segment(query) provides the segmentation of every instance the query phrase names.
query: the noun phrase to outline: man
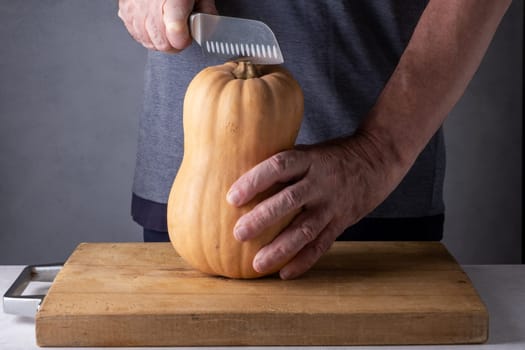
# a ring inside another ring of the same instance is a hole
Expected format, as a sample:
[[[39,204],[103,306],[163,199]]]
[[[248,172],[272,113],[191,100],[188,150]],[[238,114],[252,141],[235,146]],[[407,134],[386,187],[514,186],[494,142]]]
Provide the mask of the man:
[[[188,34],[187,19],[192,11],[259,19],[269,24],[276,34],[285,57],[285,64],[302,86],[305,96],[305,116],[298,142],[308,144],[278,154],[260,163],[233,184],[227,197],[229,203],[238,207],[276,182],[287,182],[287,187],[240,218],[232,234],[240,241],[253,239],[266,227],[291,211],[302,207],[302,213],[271,243],[260,250],[252,263],[256,271],[265,272],[286,261],[290,261],[279,271],[282,279],[294,278],[308,270],[336,239],[362,239],[441,240],[444,215],[442,195],[445,160],[442,123],[462,94],[477,68],[511,0],[435,0],[291,1],[275,0],[245,1],[119,0],[119,15],[133,37],[150,50],[146,70],[145,107],[141,120],[132,212],[134,219],[145,228],[145,240],[156,234],[166,238],[165,205],[171,184],[182,156],[181,104],[185,89],[193,76],[205,66],[221,62],[203,58]]]

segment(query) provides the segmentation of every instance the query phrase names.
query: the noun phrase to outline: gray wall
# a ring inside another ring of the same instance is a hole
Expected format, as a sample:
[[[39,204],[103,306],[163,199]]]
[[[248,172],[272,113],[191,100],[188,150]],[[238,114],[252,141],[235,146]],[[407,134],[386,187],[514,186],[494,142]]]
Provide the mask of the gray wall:
[[[462,98],[445,122],[445,130],[447,149],[447,169],[445,185],[446,216],[444,241],[451,252],[463,263],[521,263],[521,211],[522,185],[521,181],[523,121],[522,105],[523,51],[523,0],[515,0],[504,18],[478,71]]]
[[[141,108],[145,51],[132,41],[117,17],[116,1],[51,0],[45,1],[34,0],[10,1],[0,0],[0,120],[0,264],[20,264],[64,260],[80,241],[125,241],[141,239],[139,227],[130,219],[131,187],[135,158],[138,118]]]
[[[141,110],[143,67],[146,52],[131,40],[116,15],[116,1],[99,0],[81,1],[0,0],[0,157],[0,264],[29,264],[64,260],[80,241],[137,241],[141,239],[140,228],[130,219],[130,193],[136,149],[137,117]],[[447,207],[445,242],[461,263],[518,263],[520,258],[521,212],[521,102],[523,1],[515,1],[505,18],[486,58],[464,97],[455,109],[446,124],[449,161],[445,191]]]

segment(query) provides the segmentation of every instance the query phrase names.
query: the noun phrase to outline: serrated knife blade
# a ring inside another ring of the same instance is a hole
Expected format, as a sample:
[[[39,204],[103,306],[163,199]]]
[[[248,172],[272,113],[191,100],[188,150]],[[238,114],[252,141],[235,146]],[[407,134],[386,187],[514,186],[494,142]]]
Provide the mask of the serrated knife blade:
[[[189,25],[191,34],[193,38],[201,47],[205,55],[210,55],[220,57],[227,60],[244,59],[249,60],[253,63],[258,64],[282,64],[284,61],[279,45],[273,32],[266,24],[260,21],[233,17],[221,16],[199,13],[195,13],[190,16]]]

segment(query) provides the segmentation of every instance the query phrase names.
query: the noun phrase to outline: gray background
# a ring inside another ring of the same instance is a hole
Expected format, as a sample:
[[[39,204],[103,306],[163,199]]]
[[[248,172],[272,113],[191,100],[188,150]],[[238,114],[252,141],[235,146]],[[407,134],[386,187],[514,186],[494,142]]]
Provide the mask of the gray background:
[[[99,0],[83,1],[0,0],[0,264],[30,264],[64,260],[80,241],[140,241],[142,231],[130,218],[131,187],[135,158],[138,116],[141,110],[143,73],[145,50],[131,40],[117,16],[116,1]],[[445,190],[447,213],[445,228],[445,243],[461,263],[519,263],[521,258],[521,170],[523,2],[518,0],[510,7],[477,74],[445,125],[448,150],[448,164]]]

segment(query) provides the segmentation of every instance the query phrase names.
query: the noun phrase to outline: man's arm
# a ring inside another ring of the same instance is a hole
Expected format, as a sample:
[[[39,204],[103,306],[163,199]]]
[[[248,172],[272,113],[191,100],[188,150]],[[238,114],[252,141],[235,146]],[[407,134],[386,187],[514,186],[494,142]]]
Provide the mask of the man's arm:
[[[388,154],[404,168],[412,164],[462,95],[477,69],[502,18],[511,2],[510,0],[431,0],[427,6],[399,63],[373,108],[358,131],[368,136],[382,154]]]
[[[280,271],[281,278],[293,278],[308,270],[329,247],[342,231],[365,216],[384,200],[396,187],[410,168],[419,154],[443,122],[450,111],[461,96],[479,65],[500,21],[510,4],[510,0],[431,0],[425,10],[399,63],[371,111],[355,134],[347,138],[280,153],[259,164],[233,184],[227,198],[232,205],[242,205],[274,183],[292,181],[289,186],[261,203],[251,211],[240,218],[234,230],[235,237],[240,240],[247,240],[257,236],[263,229],[291,211],[302,208],[301,213],[274,241],[259,251],[253,262],[255,270],[264,272],[285,264]]]

